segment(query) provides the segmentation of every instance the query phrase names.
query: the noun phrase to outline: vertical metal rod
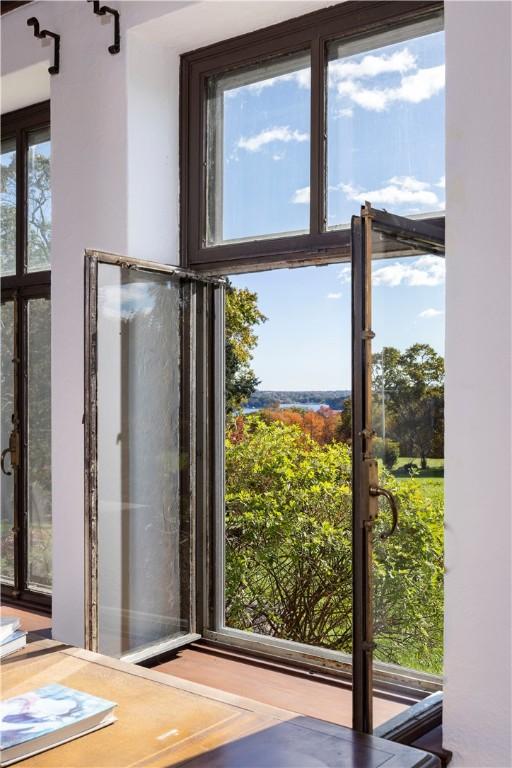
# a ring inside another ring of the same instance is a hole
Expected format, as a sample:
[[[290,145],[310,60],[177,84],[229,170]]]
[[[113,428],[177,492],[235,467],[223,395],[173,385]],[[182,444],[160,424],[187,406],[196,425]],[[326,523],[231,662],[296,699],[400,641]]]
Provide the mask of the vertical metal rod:
[[[352,472],[353,514],[352,524],[353,582],[353,646],[352,651],[353,673],[353,729],[365,733],[372,733],[372,703],[373,627],[371,597],[371,539],[369,481],[371,446],[371,314],[371,221],[362,216],[352,218]]]
[[[11,430],[18,432],[19,455],[16,465],[12,466],[13,480],[13,548],[14,570],[14,596],[19,597],[24,588],[23,577],[23,548],[21,535],[23,515],[23,493],[21,467],[22,439],[20,432],[20,410],[23,396],[22,387],[22,377],[20,373],[21,336],[22,326],[20,319],[20,312],[21,302],[16,292],[13,297],[13,357],[12,361],[13,367],[13,406]]]
[[[17,358],[18,394],[17,429],[19,433],[19,465],[17,469],[18,503],[19,516],[17,527],[19,559],[19,589],[22,594],[27,589],[28,573],[28,546],[29,532],[28,525],[29,521],[28,508],[28,370],[29,355],[28,340],[28,328],[29,316],[28,307],[30,299],[23,299],[19,296],[17,313],[18,323],[17,333],[18,341]]]
[[[87,650],[98,651],[97,572],[98,568],[97,557],[97,302],[98,262],[93,256],[85,254],[85,285],[84,298],[85,340],[84,397],[84,435],[85,529],[85,589],[84,622],[85,646]]]
[[[213,476],[214,486],[214,496],[213,511],[216,522],[215,535],[215,557],[216,561],[214,590],[215,594],[215,605],[214,628],[217,630],[225,624],[225,501],[224,493],[225,473],[225,449],[224,445],[225,437],[225,292],[223,284],[212,287],[213,299],[213,374],[211,398],[214,411],[213,416],[212,455],[214,472]]]

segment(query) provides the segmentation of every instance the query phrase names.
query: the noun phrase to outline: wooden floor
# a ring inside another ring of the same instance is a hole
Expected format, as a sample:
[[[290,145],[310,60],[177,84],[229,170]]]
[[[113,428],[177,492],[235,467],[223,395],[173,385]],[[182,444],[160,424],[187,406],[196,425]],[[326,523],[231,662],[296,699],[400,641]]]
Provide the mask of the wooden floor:
[[[192,682],[200,683],[267,704],[308,716],[351,727],[352,722],[351,689],[322,676],[301,672],[290,673],[286,668],[259,662],[227,652],[217,651],[199,643],[179,651],[173,659],[157,666],[158,670]],[[376,726],[407,708],[404,704],[376,698],[374,708],[374,719]]]
[[[0,605],[0,616],[15,616],[20,618],[20,628],[25,631],[30,632],[36,632],[40,635],[47,638],[51,638],[51,633],[52,621],[51,617],[34,611],[26,610],[8,605]]]
[[[324,677],[297,671],[291,672],[281,666],[258,662],[246,656],[214,650],[197,642],[190,647],[180,650],[171,660],[153,667],[158,671],[192,682],[201,684],[296,713],[351,727],[352,717],[350,688]],[[20,616],[21,628],[27,631],[32,631],[47,637],[51,637],[51,618],[34,612],[3,605],[0,609],[2,615],[8,614]],[[374,699],[374,724],[379,725],[406,708],[405,704],[383,699]]]

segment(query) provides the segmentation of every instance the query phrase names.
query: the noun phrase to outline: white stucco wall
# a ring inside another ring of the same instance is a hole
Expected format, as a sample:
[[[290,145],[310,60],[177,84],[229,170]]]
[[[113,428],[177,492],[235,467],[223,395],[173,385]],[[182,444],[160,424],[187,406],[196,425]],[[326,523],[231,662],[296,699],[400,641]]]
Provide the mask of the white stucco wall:
[[[54,637],[79,646],[84,642],[83,594],[84,582],[83,451],[83,251],[88,247],[171,263],[178,262],[178,82],[180,53],[330,4],[324,1],[304,0],[285,2],[134,2],[114,3],[121,12],[121,52],[113,57],[107,50],[113,35],[112,18],[95,16],[89,4],[64,0],[60,2],[39,2],[15,10],[2,19],[2,113],[51,97],[53,226],[52,241],[52,431],[53,507],[53,615]],[[53,46],[34,38],[25,21],[34,14],[42,26],[61,34],[61,73],[50,78],[44,69],[52,56]]]
[[[81,2],[40,2],[7,14],[2,21],[2,112],[51,97],[53,153],[52,344],[52,436],[54,549],[54,634],[57,639],[78,645],[83,644],[83,249],[92,247],[170,262],[177,260],[178,226],[178,67],[179,53],[330,4],[313,2],[138,2],[114,3],[122,12],[122,53],[112,57],[105,48],[111,43],[112,21],[94,16],[91,6]],[[511,440],[511,299],[510,184],[511,2],[448,0],[446,7],[447,101],[447,232],[446,541],[447,545],[445,687],[445,745],[455,751],[454,766],[512,766],[511,729]],[[62,35],[62,73],[50,79],[41,66],[52,50],[34,38],[25,21],[31,15]]]
[[[446,519],[445,672],[444,733],[446,745],[454,751],[454,766],[507,768],[512,765],[511,566],[511,398],[511,206],[511,48],[512,4],[508,2],[450,2],[446,3],[447,218],[446,453]]]

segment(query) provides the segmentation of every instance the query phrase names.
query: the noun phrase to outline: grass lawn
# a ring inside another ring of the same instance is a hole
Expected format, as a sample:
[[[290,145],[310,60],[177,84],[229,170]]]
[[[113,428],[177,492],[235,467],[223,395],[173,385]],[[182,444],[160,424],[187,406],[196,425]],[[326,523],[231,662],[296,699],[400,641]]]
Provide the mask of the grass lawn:
[[[419,481],[425,495],[433,500],[443,503],[444,499],[444,459],[440,458],[427,458],[427,468],[424,470],[420,469],[421,463],[419,458],[407,457],[400,457],[392,472],[395,477],[401,481],[406,481],[412,477]],[[412,462],[419,468],[412,473],[405,469],[405,465],[410,464]]]

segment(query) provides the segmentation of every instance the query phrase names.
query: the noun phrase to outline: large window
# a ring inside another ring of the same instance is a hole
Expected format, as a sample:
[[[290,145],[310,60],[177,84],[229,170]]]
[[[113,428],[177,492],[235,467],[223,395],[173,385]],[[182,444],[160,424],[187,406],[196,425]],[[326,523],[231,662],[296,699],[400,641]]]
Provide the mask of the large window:
[[[444,44],[442,2],[349,2],[189,54],[182,58],[182,260],[189,267],[227,276],[223,370],[216,385],[215,412],[224,433],[216,445],[214,485],[206,517],[207,586],[201,631],[208,639],[334,671],[354,686],[353,726],[367,732],[390,716],[382,704],[391,700],[401,709],[442,685],[444,446]],[[397,527],[394,503],[396,498],[401,515]]]
[[[49,607],[52,582],[51,460],[50,328],[51,200],[49,102],[2,116],[0,261],[1,265],[1,448],[2,454],[1,571],[2,597]]]
[[[444,208],[444,62],[442,4],[435,2],[381,2],[373,5],[349,2],[253,34],[189,54],[182,58],[182,113],[184,117],[182,140],[182,257],[190,266],[222,267],[243,264],[262,264],[265,258],[286,263],[309,256],[348,255],[350,217],[366,199],[403,215],[438,216]]]

